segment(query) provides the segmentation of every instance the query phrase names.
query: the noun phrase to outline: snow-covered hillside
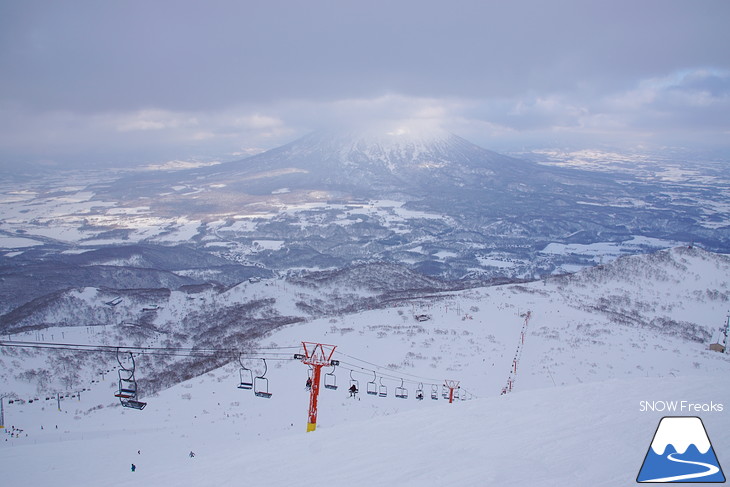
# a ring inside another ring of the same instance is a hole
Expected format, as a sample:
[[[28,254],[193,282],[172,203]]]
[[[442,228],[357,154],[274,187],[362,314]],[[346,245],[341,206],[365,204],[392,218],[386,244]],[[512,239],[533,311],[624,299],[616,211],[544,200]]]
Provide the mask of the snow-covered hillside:
[[[271,417],[282,406],[251,397],[234,401],[214,376],[162,394],[142,412],[113,409],[95,412],[75,421],[68,414],[51,411],[47,415],[61,416],[58,432],[49,416],[43,432],[35,422],[27,438],[12,439],[2,447],[0,459],[5,478],[13,484],[70,486],[87,485],[131,486],[136,485],[217,486],[249,485],[272,486],[352,485],[365,487],[399,485],[612,486],[633,484],[662,412],[641,412],[640,403],[645,400],[690,400],[697,403],[730,403],[730,396],[708,377],[690,376],[679,378],[637,378],[521,392],[449,405],[444,402],[423,405],[420,410],[379,412],[368,405],[339,398],[328,419],[322,414],[323,427],[312,433],[304,433],[302,417],[306,407],[304,399],[296,401],[297,419],[277,430]],[[730,425],[726,411],[701,414],[722,466],[730,461],[730,442],[724,433]],[[368,409],[368,416],[332,425],[332,412],[343,420],[357,408]],[[136,473],[129,470],[133,462],[137,467]],[[181,399],[181,393],[193,398]]]
[[[696,249],[678,248],[647,256],[628,257],[581,273],[522,284],[434,293],[417,298],[395,300],[384,307],[348,314],[305,316],[303,322],[276,328],[254,346],[281,351],[281,355],[267,355],[270,399],[257,398],[250,390],[240,390],[238,360],[154,394],[139,392],[148,405],[142,412],[121,408],[116,401],[116,362],[113,355],[98,354],[79,363],[85,390],[79,396],[63,398],[60,413],[51,390],[36,390],[21,372],[46,367],[48,351],[2,347],[2,391],[14,391],[13,404],[4,403],[6,432],[2,434],[0,464],[13,483],[31,485],[240,485],[315,485],[327,478],[331,485],[624,485],[634,481],[660,417],[670,412],[646,411],[643,401],[683,401],[699,405],[723,404],[724,410],[677,410],[670,414],[701,415],[721,464],[730,464],[730,443],[723,434],[729,426],[730,395],[724,385],[730,369],[730,356],[707,350],[730,309],[730,258]],[[306,366],[291,358],[302,340],[338,345],[334,357],[342,364],[334,370],[339,389],[321,389],[317,432],[305,433],[307,418]],[[286,312],[302,311],[291,298],[303,289],[260,282],[218,294],[217,305],[265,294]],[[125,327],[105,334],[99,327],[55,327],[42,330],[44,341],[117,345],[125,338]],[[456,404],[430,397],[431,386],[446,379],[460,379],[463,389]],[[166,303],[159,316],[173,317],[194,302],[181,297]],[[375,380],[389,389],[385,398],[365,394],[366,383]],[[252,356],[243,363],[257,374],[263,372],[261,360]],[[351,379],[358,380],[361,393],[353,400],[346,391]],[[135,335],[140,344],[159,344],[158,336]],[[2,338],[36,340],[39,330]],[[409,399],[394,398],[395,387],[406,387]],[[149,372],[142,359],[136,371],[140,380]],[[426,399],[417,401],[414,393],[422,385]],[[512,378],[512,392],[499,394]],[[63,375],[62,361],[50,373]],[[320,283],[323,298],[333,290]],[[93,298],[91,289],[76,298]]]

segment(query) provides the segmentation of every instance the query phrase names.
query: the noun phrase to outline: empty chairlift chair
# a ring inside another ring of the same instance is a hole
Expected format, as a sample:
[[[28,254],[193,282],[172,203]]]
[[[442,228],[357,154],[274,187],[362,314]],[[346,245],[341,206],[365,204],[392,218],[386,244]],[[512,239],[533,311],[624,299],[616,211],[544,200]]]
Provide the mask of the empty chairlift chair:
[[[273,395],[269,391],[269,387],[268,380],[265,376],[267,371],[267,366],[266,362],[264,358],[262,358],[264,365],[264,371],[261,375],[254,378],[254,392],[257,397],[269,398]]]
[[[401,384],[400,386],[395,388],[395,397],[398,398],[403,399],[407,399],[408,397],[408,392],[406,388],[404,386],[403,379],[401,379]]]
[[[128,358],[126,366],[122,361],[120,351],[117,349],[117,358],[120,368],[118,371],[119,382],[118,380],[118,391],[114,396],[119,398],[122,406],[133,409],[142,410],[147,404],[138,400],[138,389],[136,380],[134,376],[135,370],[135,362],[132,352],[127,352]]]
[[[240,382],[238,386],[239,389],[250,390],[253,388],[253,384],[254,380],[252,371],[244,366],[240,355],[239,353],[239,357],[240,371],[239,369]]]
[[[432,384],[431,389],[431,399],[434,400],[438,400],[438,386],[434,384]]]
[[[336,365],[331,372],[325,374],[324,379],[324,386],[326,389],[335,390],[338,388],[334,371],[336,369]]]
[[[387,386],[383,385],[382,380],[382,376],[380,379],[380,383],[378,392],[378,396],[381,397],[387,397],[388,393],[387,388]]]
[[[377,395],[378,393],[378,388],[376,382],[375,382],[377,377],[376,376],[375,372],[373,372],[374,376],[373,381],[369,381],[366,385],[366,391],[368,395]]]

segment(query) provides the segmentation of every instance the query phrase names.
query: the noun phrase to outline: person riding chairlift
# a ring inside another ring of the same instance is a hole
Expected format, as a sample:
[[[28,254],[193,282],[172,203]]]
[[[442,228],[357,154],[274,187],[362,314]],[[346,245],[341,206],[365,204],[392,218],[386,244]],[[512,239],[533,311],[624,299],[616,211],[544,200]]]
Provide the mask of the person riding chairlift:
[[[358,390],[355,384],[352,384],[350,388],[349,389],[350,397],[355,397],[355,396],[358,392]]]
[[[308,378],[306,382],[306,390],[311,390],[312,384],[312,379],[310,378]]]

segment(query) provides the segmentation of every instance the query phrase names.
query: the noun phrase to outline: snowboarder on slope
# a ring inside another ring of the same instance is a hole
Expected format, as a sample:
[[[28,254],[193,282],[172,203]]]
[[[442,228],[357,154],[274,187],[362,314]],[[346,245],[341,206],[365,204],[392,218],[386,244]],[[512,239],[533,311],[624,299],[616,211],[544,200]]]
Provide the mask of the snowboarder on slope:
[[[131,466],[131,471],[134,472],[135,472],[136,468],[136,465],[132,463]]]
[[[195,457],[195,455],[193,451],[190,451],[189,456],[191,458]]]

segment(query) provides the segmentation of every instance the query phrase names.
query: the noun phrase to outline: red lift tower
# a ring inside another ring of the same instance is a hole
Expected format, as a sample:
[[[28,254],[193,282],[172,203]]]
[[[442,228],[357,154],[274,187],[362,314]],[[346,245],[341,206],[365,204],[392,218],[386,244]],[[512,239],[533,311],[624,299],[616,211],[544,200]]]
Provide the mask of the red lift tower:
[[[449,390],[449,403],[453,403],[454,393],[455,390],[459,388],[459,385],[460,381],[452,380],[445,380],[444,384]]]
[[[321,373],[321,368],[325,366],[334,366],[339,365],[339,361],[331,359],[336,346],[310,342],[302,342],[303,350],[304,354],[295,354],[294,358],[300,360],[305,364],[311,366],[313,370],[311,383],[309,411],[308,414],[307,433],[316,429],[317,412],[317,404]]]

